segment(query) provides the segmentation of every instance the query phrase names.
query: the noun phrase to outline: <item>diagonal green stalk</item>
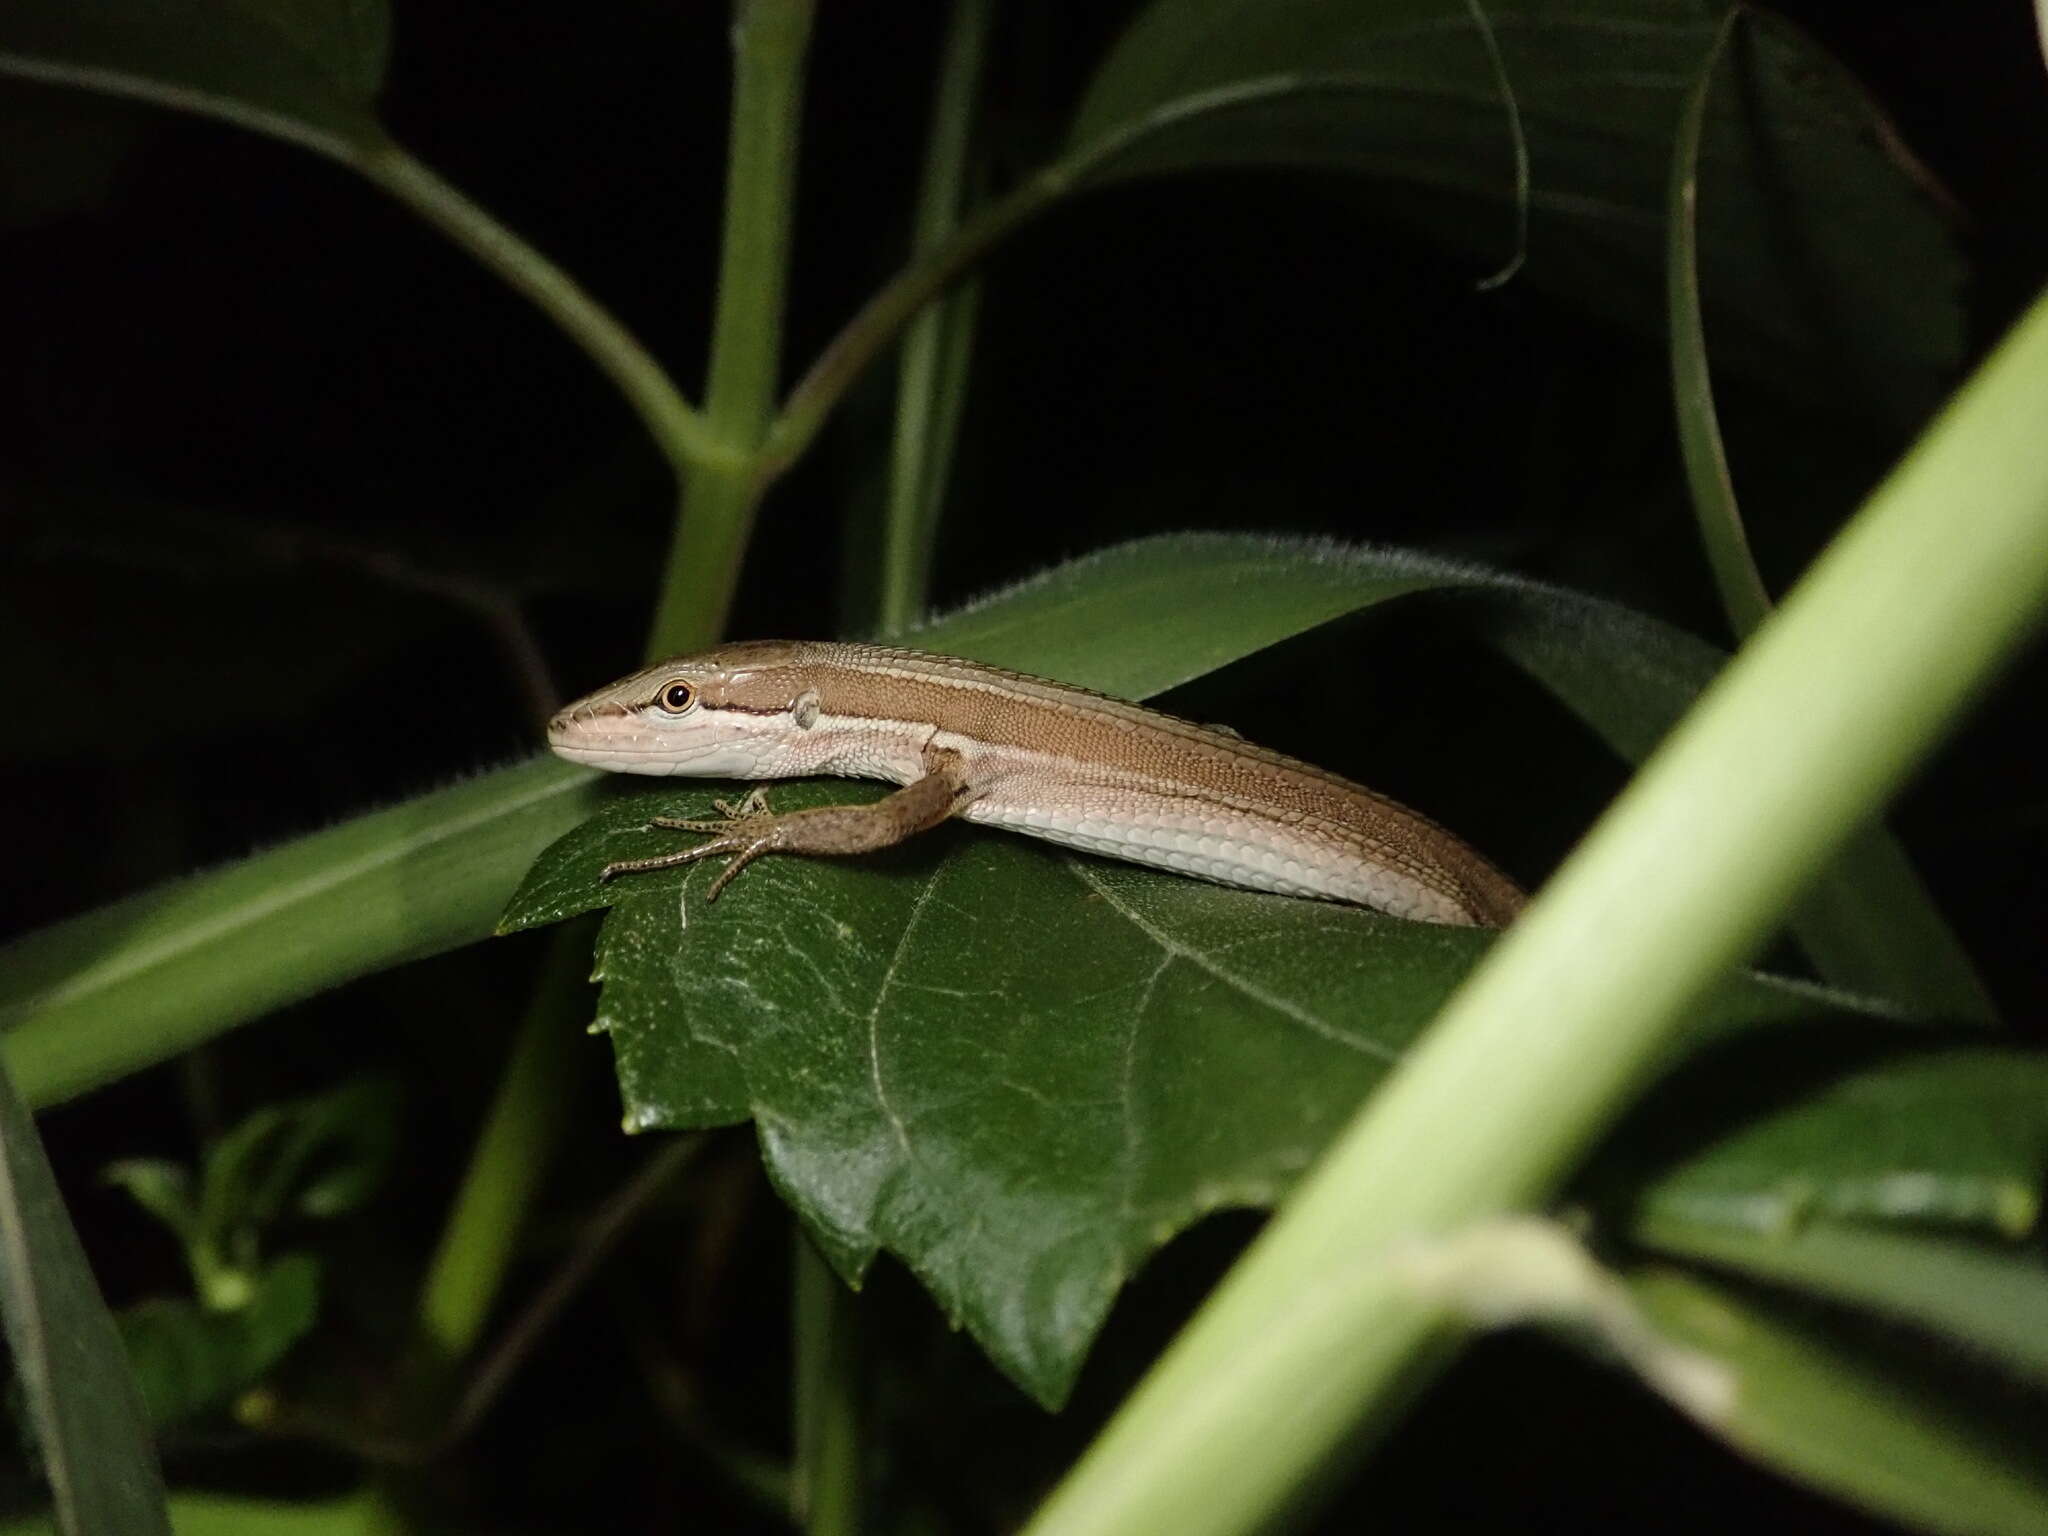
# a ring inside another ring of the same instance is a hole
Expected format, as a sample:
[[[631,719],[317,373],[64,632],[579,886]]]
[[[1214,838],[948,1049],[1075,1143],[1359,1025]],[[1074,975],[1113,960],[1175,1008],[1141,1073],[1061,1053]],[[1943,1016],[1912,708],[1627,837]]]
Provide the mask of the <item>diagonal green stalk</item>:
[[[2044,295],[1713,686],[1468,981],[1141,1384],[1032,1523],[1037,1536],[1156,1530],[1214,1536],[1262,1524],[1362,1425],[1375,1432],[1458,1339],[1458,1323],[1378,1259],[1402,1246],[1543,1201],[1640,1085],[1688,1012],[1729,968],[1763,941],[1826,858],[1892,794],[2048,610],[2048,458],[2038,451],[2039,423],[2048,406],[2048,295]],[[1274,1321],[1363,1271],[1320,1327],[1275,1334]]]

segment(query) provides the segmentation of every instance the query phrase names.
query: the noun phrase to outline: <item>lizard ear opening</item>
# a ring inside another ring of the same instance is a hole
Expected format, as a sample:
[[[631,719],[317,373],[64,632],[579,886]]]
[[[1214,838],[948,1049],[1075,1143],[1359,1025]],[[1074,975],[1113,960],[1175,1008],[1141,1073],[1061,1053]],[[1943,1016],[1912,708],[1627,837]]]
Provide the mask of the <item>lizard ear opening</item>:
[[[807,690],[796,699],[792,707],[793,722],[798,729],[807,731],[813,728],[819,716],[821,705],[818,693],[814,690]]]

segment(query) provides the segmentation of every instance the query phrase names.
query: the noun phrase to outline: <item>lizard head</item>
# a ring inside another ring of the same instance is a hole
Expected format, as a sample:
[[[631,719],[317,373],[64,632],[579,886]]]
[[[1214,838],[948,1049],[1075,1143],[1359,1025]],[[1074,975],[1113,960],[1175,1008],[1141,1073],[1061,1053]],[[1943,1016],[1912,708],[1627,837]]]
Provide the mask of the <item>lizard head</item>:
[[[658,663],[589,694],[559,711],[548,724],[548,746],[568,761],[614,771],[653,775],[747,778],[772,776],[786,743],[810,724],[801,718],[807,708],[815,714],[815,695],[806,693],[795,644],[763,641],[732,644]]]

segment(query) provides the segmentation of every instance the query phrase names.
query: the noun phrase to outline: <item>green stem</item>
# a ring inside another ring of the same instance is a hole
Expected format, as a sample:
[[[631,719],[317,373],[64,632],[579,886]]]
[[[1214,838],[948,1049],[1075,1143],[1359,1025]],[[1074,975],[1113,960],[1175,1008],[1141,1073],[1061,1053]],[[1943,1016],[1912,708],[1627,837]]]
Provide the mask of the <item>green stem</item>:
[[[902,346],[883,553],[880,628],[886,633],[906,629],[923,616],[933,543],[953,432],[957,426],[958,369],[946,366],[959,360],[958,331],[970,323],[972,303],[968,290],[924,307],[911,322]],[[925,257],[940,247],[956,228],[964,196],[974,103],[986,42],[992,0],[957,0],[943,49],[913,233],[913,253]]]
[[[505,1068],[427,1274],[417,1305],[414,1357],[407,1372],[409,1390],[436,1416],[446,1404],[455,1373],[477,1344],[494,1308],[523,1224],[563,1130],[581,1035],[574,1022],[588,1007],[586,996],[590,925],[578,923],[557,930],[543,959],[537,987],[517,1030]]]
[[[1377,1431],[1458,1334],[1457,1323],[1382,1259],[1404,1245],[1544,1200],[1644,1079],[1691,1007],[1781,920],[1784,909],[1847,836],[1894,792],[2048,607],[2048,457],[2039,452],[2039,423],[2048,408],[2048,294],[2043,297],[1711,688],[1474,974],[1140,1385],[1032,1524],[1037,1535],[1165,1530],[1196,1536],[1243,1531],[1269,1518],[1363,1423]],[[1319,1327],[1281,1330],[1275,1321],[1335,1293]]]
[[[736,58],[724,224],[704,413],[712,439],[684,464],[683,506],[652,631],[650,656],[696,648],[717,637],[724,629],[762,483],[755,462],[771,422],[779,371],[806,46],[812,17],[812,0],[738,0],[734,28]]]
[[[805,451],[851,384],[920,309],[1009,234],[1039,213],[1067,189],[1072,177],[1062,164],[1043,172],[1002,198],[979,209],[944,245],[913,263],[879,290],[825,348],[789,395],[763,448],[756,475],[764,485],[787,469]]]
[[[751,482],[747,459],[765,433],[772,405],[781,324],[803,55],[810,19],[810,0],[740,0],[735,31],[738,52],[725,232],[706,412],[670,409],[655,432],[683,476],[690,516],[679,528],[649,656],[708,640],[723,626],[752,500],[733,495]],[[561,1087],[573,1068],[577,1038],[570,1022],[584,1010],[589,931],[581,924],[560,931],[553,944],[420,1297],[413,1374],[428,1402],[439,1408],[455,1366],[473,1349],[497,1297],[527,1209],[563,1130]],[[640,390],[644,409],[682,401],[636,345],[562,277],[410,159],[396,152],[373,172],[545,304],[564,307],[591,334],[609,340],[604,352],[630,395]]]
[[[440,1446],[445,1447],[469,1432],[489,1411],[541,1339],[654,1200],[693,1163],[705,1142],[702,1132],[664,1139],[621,1190],[608,1199],[586,1223],[566,1257],[491,1347],[463,1389],[459,1403],[442,1433]]]
[[[1879,823],[1851,838],[1830,873],[1803,901],[1791,927],[1821,975],[1838,986],[1879,996],[1938,1018],[1996,1024],[1997,1009],[1901,848]],[[1745,12],[1738,4],[1725,13],[1679,118],[1668,188],[1666,273],[1670,355],[1677,431],[1691,499],[1712,573],[1731,631],[1746,639],[1772,611],[1771,597],[1752,555],[1732,478],[1715,402],[1703,323],[1697,230],[1698,163],[1713,77]]]
[[[851,1536],[860,1529],[862,1472],[859,1328],[851,1293],[807,1238],[798,1233],[794,1263],[795,1375],[794,1379],[796,1463],[791,1489],[793,1518],[812,1536]]]
[[[640,417],[665,457],[676,467],[719,452],[715,429],[693,408],[642,344],[568,275],[498,222],[489,213],[393,142],[348,150],[345,160],[464,248],[545,313],[607,373]]]
[[[1111,172],[1116,162],[1149,139],[1191,121],[1300,93],[1304,77],[1287,74],[1229,85],[1179,98],[1118,126],[1040,170],[1008,194],[978,209],[945,243],[905,268],[879,290],[826,347],[789,395],[762,450],[757,475],[763,486],[785,471],[806,450],[852,383],[924,306],[1009,235],[1072,190]],[[1378,82],[1335,75],[1314,77],[1309,83],[1339,93],[1378,88]]]
[[[1715,70],[1744,11],[1738,4],[1726,12],[1703,61],[1680,118],[1667,193],[1667,299],[1673,391],[1679,441],[1694,508],[1724,611],[1737,638],[1749,636],[1771,611],[1771,601],[1748,544],[1718,420],[1703,329],[1697,235],[1698,160],[1704,123]]]
[[[540,973],[416,1302],[412,1340],[396,1374],[394,1432],[404,1439],[433,1440],[456,1413],[460,1376],[492,1315],[529,1212],[565,1132],[580,1033],[573,1025],[584,1009],[592,923],[557,928],[542,961]],[[365,1518],[375,1529],[403,1532],[417,1529],[418,1473],[395,1468],[372,1481],[363,1494]]]
[[[1515,239],[1511,255],[1496,271],[1477,283],[1477,291],[1488,292],[1502,287],[1520,273],[1526,263],[1531,185],[1530,157],[1526,133],[1518,99],[1497,36],[1481,0],[1466,0],[1468,12],[1485,50],[1494,85],[1506,115],[1514,161]]]

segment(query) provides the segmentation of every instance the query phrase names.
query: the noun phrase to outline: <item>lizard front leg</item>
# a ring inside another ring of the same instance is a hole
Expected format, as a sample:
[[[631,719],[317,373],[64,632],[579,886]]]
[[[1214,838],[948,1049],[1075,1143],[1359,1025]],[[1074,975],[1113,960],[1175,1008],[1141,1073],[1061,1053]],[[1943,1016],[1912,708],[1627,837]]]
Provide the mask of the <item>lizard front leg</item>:
[[[657,818],[649,826],[714,834],[701,844],[667,854],[607,864],[600,877],[605,882],[622,875],[676,867],[712,857],[731,856],[706,893],[712,902],[751,861],[771,852],[834,858],[890,847],[942,822],[971,798],[959,753],[931,749],[924,757],[924,776],[871,804],[771,813],[759,808],[755,795],[736,809],[741,813],[722,822]]]

